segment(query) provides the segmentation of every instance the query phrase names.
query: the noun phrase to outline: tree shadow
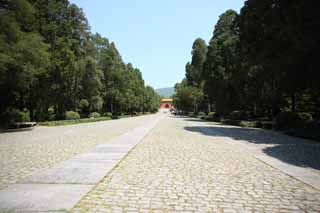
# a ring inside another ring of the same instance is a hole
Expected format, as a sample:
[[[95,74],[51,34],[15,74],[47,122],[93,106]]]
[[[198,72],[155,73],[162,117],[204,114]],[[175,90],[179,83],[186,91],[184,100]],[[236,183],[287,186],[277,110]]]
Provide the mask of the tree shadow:
[[[279,133],[271,131],[267,131],[262,129],[246,128],[231,126],[217,126],[214,125],[210,126],[189,126],[185,127],[185,130],[193,132],[197,132],[208,136],[221,137],[226,137],[231,138],[235,140],[243,140],[250,143],[257,145],[267,144],[268,146],[262,148],[263,152],[268,155],[290,164],[301,167],[309,167],[315,169],[320,170],[320,143],[315,142],[299,138],[289,136]]]

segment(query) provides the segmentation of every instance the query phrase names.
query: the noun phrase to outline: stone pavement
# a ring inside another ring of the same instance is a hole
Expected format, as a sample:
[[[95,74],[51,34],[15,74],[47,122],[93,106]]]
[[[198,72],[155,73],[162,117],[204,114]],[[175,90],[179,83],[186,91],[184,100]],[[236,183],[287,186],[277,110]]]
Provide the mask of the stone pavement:
[[[122,161],[73,208],[72,212],[219,212],[320,212],[320,190],[313,187],[258,159],[246,144],[253,141],[260,142],[255,149],[262,148],[258,145],[268,146],[270,138],[274,143],[285,144],[293,138],[283,136],[271,137],[273,132],[266,132],[257,134],[253,132],[245,132],[225,126],[210,124],[192,119],[167,117],[160,122]],[[241,148],[237,145],[233,146],[232,141],[236,144],[242,141],[235,136],[242,136],[243,144]],[[316,157],[316,163],[306,165],[315,165],[319,164]],[[300,147],[301,155],[305,151]],[[312,170],[317,170],[316,166],[312,166]],[[306,172],[311,170],[304,168]]]
[[[163,115],[158,114],[147,117],[144,123],[120,136],[115,138],[110,141],[104,141],[108,142],[97,146],[89,152],[84,154],[78,155],[57,165],[52,168],[35,173],[30,176],[20,180],[18,184],[12,184],[0,191],[0,212],[5,211],[37,212],[40,211],[64,211],[69,210],[96,184],[150,131]]]
[[[59,163],[69,159],[79,154],[86,153],[96,145],[105,143],[111,139],[125,133],[130,130],[142,124],[148,120],[153,120],[155,115],[148,115],[129,118],[91,123],[86,123],[73,125],[52,127],[36,127],[31,131],[0,133],[0,189],[4,188],[9,185],[15,183],[19,180],[35,172],[51,168]]]

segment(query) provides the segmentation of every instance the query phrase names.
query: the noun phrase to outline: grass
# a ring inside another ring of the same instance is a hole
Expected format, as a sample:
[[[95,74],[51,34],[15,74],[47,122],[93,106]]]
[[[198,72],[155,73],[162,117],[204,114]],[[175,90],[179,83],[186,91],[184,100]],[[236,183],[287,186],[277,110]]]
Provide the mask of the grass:
[[[114,119],[118,119],[132,117],[144,115],[150,114],[152,114],[147,112],[145,113],[139,113],[136,115],[114,115],[111,117],[107,117],[89,118],[85,118],[73,120],[64,120],[50,121],[38,122],[37,125],[44,126],[62,126],[75,124],[86,123],[96,122],[101,121],[105,121]]]
[[[43,126],[62,126],[74,124],[87,123],[102,121],[105,121],[113,119],[110,117],[99,117],[97,118],[85,118],[74,120],[62,120],[52,121],[38,122],[38,125]]]

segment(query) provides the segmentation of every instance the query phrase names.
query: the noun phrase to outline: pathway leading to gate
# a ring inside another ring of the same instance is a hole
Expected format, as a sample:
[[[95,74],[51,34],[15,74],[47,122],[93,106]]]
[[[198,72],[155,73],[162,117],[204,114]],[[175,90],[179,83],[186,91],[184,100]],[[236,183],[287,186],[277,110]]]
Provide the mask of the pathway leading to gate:
[[[144,138],[122,162],[76,205],[73,212],[222,212],[249,211],[256,210],[260,212],[266,211],[299,212],[303,211],[314,212],[320,212],[320,190],[313,187],[256,158],[251,152],[252,148],[248,147],[247,151],[237,145],[233,146],[232,142],[242,139],[244,145],[250,141],[261,142],[257,145],[256,150],[271,147],[271,143],[285,144],[292,142],[301,142],[300,151],[303,159],[314,157],[314,159],[305,160],[306,163],[315,161],[315,165],[319,165],[319,157],[309,154],[317,151],[319,156],[319,144],[304,144],[304,140],[296,139],[267,131],[238,128],[213,124],[194,119],[166,117]],[[305,168],[306,173],[313,172],[314,169]],[[318,183],[320,179],[319,173],[315,173]]]
[[[34,202],[41,198],[32,192],[42,193],[45,199],[61,204],[60,200],[73,195],[75,199],[66,206],[71,208],[70,203],[75,204],[71,212],[220,212],[252,211],[265,212],[303,212],[320,212],[320,144],[279,134],[269,131],[228,126],[205,122],[195,119],[157,114],[136,124],[136,128],[125,131],[126,133],[112,139],[106,140],[86,154],[76,155],[70,160],[65,161],[44,172],[36,173],[26,178],[20,179],[21,184],[10,185],[0,191],[0,210],[3,205],[15,206],[17,202],[1,202],[5,199],[12,200],[18,195],[29,193]],[[43,191],[35,187],[22,189],[18,187],[29,185],[59,186],[48,194],[48,188]],[[80,172],[73,175],[69,171],[78,171],[79,166],[89,173]],[[82,185],[78,190],[71,190],[67,193],[69,186]],[[30,198],[20,201],[27,209]],[[45,202],[39,210],[47,210]],[[19,170],[11,174],[18,176]],[[110,152],[119,154],[110,156]],[[48,210],[65,210],[53,208]],[[110,159],[114,160],[110,167]],[[24,145],[22,140],[16,140]],[[0,174],[4,171],[1,167]],[[122,125],[126,123],[124,118]]]

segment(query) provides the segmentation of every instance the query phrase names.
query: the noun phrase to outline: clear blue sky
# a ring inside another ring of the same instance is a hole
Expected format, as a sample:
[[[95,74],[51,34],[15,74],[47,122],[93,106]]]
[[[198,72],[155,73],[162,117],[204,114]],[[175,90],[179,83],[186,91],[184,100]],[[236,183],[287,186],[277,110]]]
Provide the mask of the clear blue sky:
[[[193,41],[199,36],[208,42],[212,36],[213,29],[220,15],[228,9],[233,9],[239,11],[244,4],[244,0],[181,0],[69,0],[83,9],[91,27],[93,33],[97,32],[115,43],[123,58],[126,63],[130,62],[142,71],[143,77],[147,85],[151,85],[155,88],[170,87],[184,78],[185,69],[185,65],[191,58],[191,49]]]

